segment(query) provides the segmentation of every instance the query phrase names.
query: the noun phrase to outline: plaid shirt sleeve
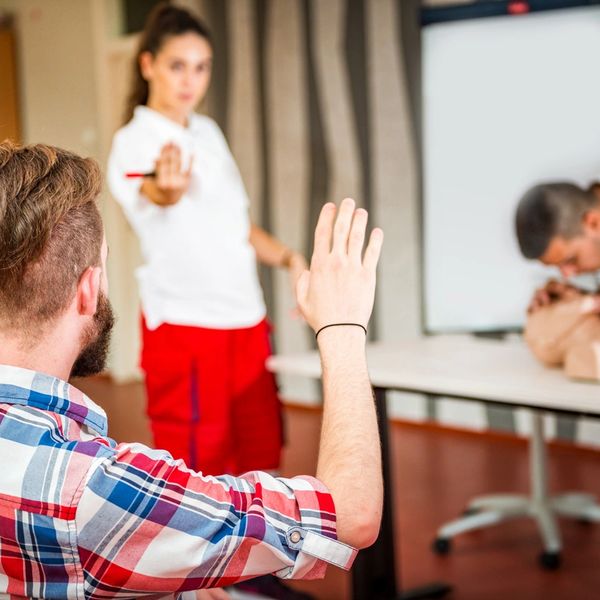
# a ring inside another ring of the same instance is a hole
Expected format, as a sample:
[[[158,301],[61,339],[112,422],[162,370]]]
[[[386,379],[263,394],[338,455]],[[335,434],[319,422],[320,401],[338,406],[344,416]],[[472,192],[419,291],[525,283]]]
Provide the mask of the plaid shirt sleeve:
[[[261,574],[274,573],[283,578],[314,578],[323,576],[327,562],[348,569],[357,551],[336,540],[335,511],[331,496],[320,481],[310,477],[276,478],[261,472],[252,472],[240,477],[224,476],[216,477],[204,476],[187,468],[182,461],[175,461],[168,453],[152,450],[140,444],[120,444],[95,459],[81,487],[76,516],[77,542],[87,592],[112,597],[125,597],[137,592],[169,593],[195,589],[220,587]]]

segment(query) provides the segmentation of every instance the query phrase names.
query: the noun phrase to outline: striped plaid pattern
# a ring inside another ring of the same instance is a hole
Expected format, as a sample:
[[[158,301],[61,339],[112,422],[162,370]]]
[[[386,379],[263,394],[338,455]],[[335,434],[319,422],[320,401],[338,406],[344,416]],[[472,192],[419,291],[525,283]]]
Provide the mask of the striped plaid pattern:
[[[349,569],[356,551],[336,541],[335,511],[331,497],[320,481],[305,476],[286,480],[255,471],[238,478],[229,476],[207,477],[193,471],[167,453],[136,444],[117,444],[107,436],[106,414],[81,392],[60,379],[27,370],[0,364],[0,594],[12,598],[183,598],[182,591],[222,586],[269,571],[283,578],[313,578],[323,576],[327,562]]]

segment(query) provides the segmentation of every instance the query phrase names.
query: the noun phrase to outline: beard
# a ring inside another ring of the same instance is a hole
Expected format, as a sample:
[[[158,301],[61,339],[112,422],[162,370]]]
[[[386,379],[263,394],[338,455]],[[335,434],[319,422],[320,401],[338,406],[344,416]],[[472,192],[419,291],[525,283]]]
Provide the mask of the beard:
[[[71,370],[71,377],[85,377],[97,374],[104,370],[108,353],[111,333],[115,320],[111,304],[106,295],[101,291],[98,298],[97,310],[93,317],[93,321],[83,333],[82,340],[82,348]]]

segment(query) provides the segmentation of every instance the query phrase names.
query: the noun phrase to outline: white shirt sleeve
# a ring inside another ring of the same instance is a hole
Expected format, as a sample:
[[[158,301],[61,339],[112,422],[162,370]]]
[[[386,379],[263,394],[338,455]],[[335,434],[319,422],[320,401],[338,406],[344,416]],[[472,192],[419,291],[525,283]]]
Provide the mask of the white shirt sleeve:
[[[130,222],[135,226],[138,220],[146,215],[154,214],[161,208],[154,204],[139,191],[142,183],[142,178],[127,178],[126,174],[130,172],[150,172],[154,170],[154,161],[151,151],[148,146],[129,132],[121,130],[114,137],[108,161],[107,174],[108,185],[112,195],[125,211]]]

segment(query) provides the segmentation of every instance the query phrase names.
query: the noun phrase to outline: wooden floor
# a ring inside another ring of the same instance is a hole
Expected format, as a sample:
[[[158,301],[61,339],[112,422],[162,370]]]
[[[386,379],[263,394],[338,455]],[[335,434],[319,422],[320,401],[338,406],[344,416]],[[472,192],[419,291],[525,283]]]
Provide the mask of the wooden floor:
[[[600,526],[561,520],[564,547],[562,568],[556,572],[546,572],[537,567],[537,557],[542,548],[538,534],[532,520],[518,520],[479,532],[463,535],[456,540],[452,554],[445,557],[435,556],[429,549],[437,527],[460,513],[468,499],[474,495],[496,492],[526,492],[528,488],[527,446],[525,441],[505,436],[460,432],[439,428],[393,423],[391,429],[395,492],[396,527],[399,538],[398,573],[404,588],[423,584],[435,580],[443,580],[455,586],[450,600],[555,600],[600,600]],[[80,387],[108,411],[110,435],[120,441],[150,441],[143,417],[143,386],[136,384],[117,386],[103,379],[81,383]],[[583,490],[600,495],[600,452],[553,444],[550,448],[549,474],[551,490]],[[314,473],[321,413],[314,409],[286,407],[286,418],[288,442],[284,462],[284,474]],[[294,586],[307,591],[324,600],[344,600],[350,597],[350,576],[331,567],[325,579],[317,582],[294,582]]]

